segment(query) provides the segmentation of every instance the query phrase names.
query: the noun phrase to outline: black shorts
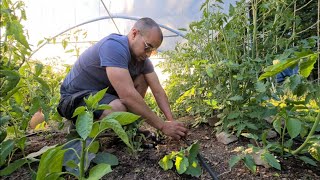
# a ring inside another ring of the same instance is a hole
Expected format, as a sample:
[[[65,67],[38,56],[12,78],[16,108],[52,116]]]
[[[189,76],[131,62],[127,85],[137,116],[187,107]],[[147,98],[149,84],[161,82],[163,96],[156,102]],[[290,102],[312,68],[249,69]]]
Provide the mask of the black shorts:
[[[89,98],[87,97],[91,94],[93,95],[97,93],[99,91],[85,90],[84,90],[71,95],[61,97],[61,98],[58,105],[57,110],[59,114],[67,119],[74,121],[74,123],[77,118],[78,117],[74,117],[72,118],[74,112],[77,107],[81,106],[85,106],[84,98]],[[108,104],[114,100],[120,98],[117,96],[112,94],[106,93],[103,98],[99,101],[99,104]],[[94,119],[99,119],[103,112],[103,110],[98,110],[94,112]]]

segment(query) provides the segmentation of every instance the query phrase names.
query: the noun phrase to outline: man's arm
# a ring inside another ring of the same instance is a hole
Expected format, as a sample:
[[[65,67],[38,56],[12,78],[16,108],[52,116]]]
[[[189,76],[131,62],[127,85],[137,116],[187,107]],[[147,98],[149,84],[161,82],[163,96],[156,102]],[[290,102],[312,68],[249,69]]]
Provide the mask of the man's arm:
[[[139,115],[146,119],[146,122],[152,126],[160,130],[167,135],[175,138],[176,139],[180,139],[180,137],[185,135],[186,130],[182,124],[175,122],[171,123],[165,122],[156,115],[147,105],[144,100],[134,87],[134,85],[128,70],[126,69],[115,67],[107,67],[106,70],[108,78],[114,88],[118,94],[120,99],[126,106],[130,111]]]
[[[164,114],[166,118],[168,121],[172,121],[174,120],[173,117],[170,107],[169,103],[168,98],[164,90],[159,81],[157,74],[154,72],[146,74],[144,76],[154,96],[159,107]]]

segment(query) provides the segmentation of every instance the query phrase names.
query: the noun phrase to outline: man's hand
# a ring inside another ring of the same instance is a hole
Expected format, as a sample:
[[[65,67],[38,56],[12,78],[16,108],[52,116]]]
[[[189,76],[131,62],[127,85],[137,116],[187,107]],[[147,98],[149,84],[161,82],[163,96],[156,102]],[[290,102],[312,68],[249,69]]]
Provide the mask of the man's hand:
[[[177,140],[178,140],[183,137],[187,135],[187,130],[184,126],[183,123],[175,121],[165,121],[161,129],[161,130],[165,135],[170,136]]]

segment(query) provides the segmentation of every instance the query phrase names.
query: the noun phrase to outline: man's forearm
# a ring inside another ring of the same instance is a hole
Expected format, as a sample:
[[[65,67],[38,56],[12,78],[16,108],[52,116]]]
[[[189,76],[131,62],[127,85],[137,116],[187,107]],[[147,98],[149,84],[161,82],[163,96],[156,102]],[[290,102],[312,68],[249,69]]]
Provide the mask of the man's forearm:
[[[165,93],[163,89],[163,92],[157,92],[153,93],[157,103],[159,107],[164,114],[166,118],[168,121],[172,121],[174,120],[173,117],[170,107],[170,106],[167,95]]]

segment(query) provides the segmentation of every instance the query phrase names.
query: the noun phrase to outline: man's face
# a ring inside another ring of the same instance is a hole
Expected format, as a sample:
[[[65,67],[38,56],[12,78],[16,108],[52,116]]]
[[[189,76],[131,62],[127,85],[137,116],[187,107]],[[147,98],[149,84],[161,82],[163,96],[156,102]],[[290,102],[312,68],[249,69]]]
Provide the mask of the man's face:
[[[157,49],[161,44],[161,40],[158,31],[154,28],[145,33],[143,33],[139,30],[137,30],[136,39],[135,44],[133,48],[133,52],[135,57],[138,61],[143,61],[147,59],[147,58],[151,56],[152,52],[157,50]]]

